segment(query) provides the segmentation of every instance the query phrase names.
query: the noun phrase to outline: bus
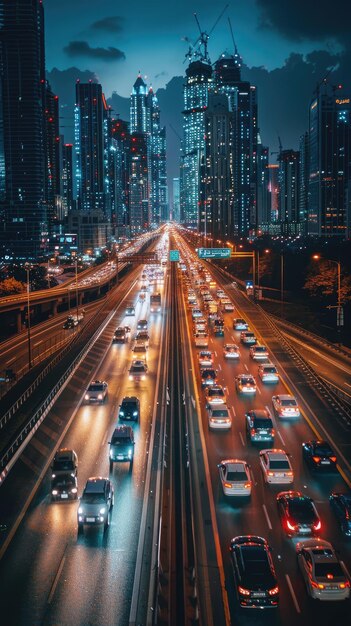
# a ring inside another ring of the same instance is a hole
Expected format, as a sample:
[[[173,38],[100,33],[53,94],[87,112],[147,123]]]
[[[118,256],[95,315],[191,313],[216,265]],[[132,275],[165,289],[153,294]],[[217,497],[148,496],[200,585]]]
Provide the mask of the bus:
[[[159,292],[155,292],[151,294],[150,295],[150,312],[160,312],[161,310],[161,295]]]

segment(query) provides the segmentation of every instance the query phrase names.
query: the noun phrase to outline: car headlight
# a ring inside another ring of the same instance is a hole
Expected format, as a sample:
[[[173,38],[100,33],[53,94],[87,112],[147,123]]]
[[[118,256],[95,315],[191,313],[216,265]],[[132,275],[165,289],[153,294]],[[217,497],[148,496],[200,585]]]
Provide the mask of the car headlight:
[[[98,399],[101,400],[103,399],[103,395],[102,394],[98,394]]]
[[[84,508],[80,506],[78,509],[78,514],[83,514],[84,512]]]
[[[58,493],[58,491],[56,490],[52,490],[52,495],[57,495]]]
[[[146,378],[145,374],[144,376],[143,374],[141,377],[141,380],[145,380]]]
[[[133,380],[133,375],[129,375],[129,380]]]
[[[135,410],[133,413],[133,416],[137,416],[138,414],[137,410],[136,412]]]
[[[56,476],[57,475],[53,473],[52,476],[52,478],[55,478]]]
[[[124,416],[124,411],[120,411],[119,414],[120,416]]]
[[[104,515],[106,512],[106,507],[102,507],[99,511],[100,516],[101,515]]]
[[[77,488],[73,488],[70,490],[72,491],[70,492],[74,494],[77,493]]]
[[[86,394],[85,396],[85,400],[89,400],[89,394]]]

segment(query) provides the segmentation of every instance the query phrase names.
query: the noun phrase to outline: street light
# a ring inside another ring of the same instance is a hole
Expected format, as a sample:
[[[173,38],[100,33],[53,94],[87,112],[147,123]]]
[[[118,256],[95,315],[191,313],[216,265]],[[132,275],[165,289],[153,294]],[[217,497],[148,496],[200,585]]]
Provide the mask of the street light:
[[[335,263],[337,266],[337,329],[340,333],[340,326],[343,325],[342,321],[342,317],[341,294],[341,265],[340,261],[338,261],[331,259],[327,259],[325,260],[331,263]],[[311,257],[315,260],[320,260],[322,256],[315,254]]]
[[[25,268],[27,275],[27,324],[28,346],[28,364],[29,370],[32,366],[31,345],[31,337],[30,314],[30,276],[29,278],[30,270],[31,268],[29,264],[25,263]]]

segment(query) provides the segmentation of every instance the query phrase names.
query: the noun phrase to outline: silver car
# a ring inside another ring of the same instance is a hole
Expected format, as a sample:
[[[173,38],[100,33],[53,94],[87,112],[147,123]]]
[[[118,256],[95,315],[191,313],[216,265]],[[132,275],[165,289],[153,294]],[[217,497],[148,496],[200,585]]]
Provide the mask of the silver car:
[[[332,545],[327,541],[320,539],[309,539],[309,540],[298,542],[296,548],[298,563],[306,585],[307,592],[312,598],[327,601],[347,600],[350,596],[350,581],[342,563],[338,558]]]

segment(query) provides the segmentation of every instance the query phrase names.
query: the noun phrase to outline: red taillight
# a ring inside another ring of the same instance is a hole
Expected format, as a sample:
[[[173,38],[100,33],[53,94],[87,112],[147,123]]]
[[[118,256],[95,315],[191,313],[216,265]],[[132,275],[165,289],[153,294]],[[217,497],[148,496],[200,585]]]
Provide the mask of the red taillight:
[[[313,456],[312,458],[315,463],[319,463],[321,459],[320,458],[319,456]]]
[[[284,473],[286,474],[284,475],[289,476],[293,476],[293,472],[292,471],[288,471]]]
[[[337,457],[336,456],[332,456],[331,455],[330,460],[335,463],[337,459]]]
[[[287,528],[292,531],[295,531],[297,527],[297,526],[290,523],[288,519],[287,521]]]
[[[312,587],[318,589],[322,590],[322,589],[326,588],[324,587],[326,586],[320,583],[316,583],[315,581],[311,580],[310,579],[311,585]]]
[[[273,427],[271,430],[272,437],[273,436],[275,435],[275,431]]]
[[[339,588],[342,589],[349,588],[350,586],[350,582],[348,581],[343,582],[345,583],[339,583]]]
[[[313,527],[315,531],[316,530],[320,530],[321,528],[321,522],[319,519],[318,522],[315,523]]]
[[[252,488],[251,487],[251,483],[249,482],[245,484],[244,487],[246,489]]]
[[[250,591],[240,586],[238,586],[238,591],[241,595],[250,596]]]
[[[277,595],[279,592],[279,587],[277,586],[269,590],[268,591],[268,592],[270,596]]]
[[[250,430],[251,434],[251,435],[255,435],[255,431],[256,432],[254,428],[251,428],[251,432]]]

